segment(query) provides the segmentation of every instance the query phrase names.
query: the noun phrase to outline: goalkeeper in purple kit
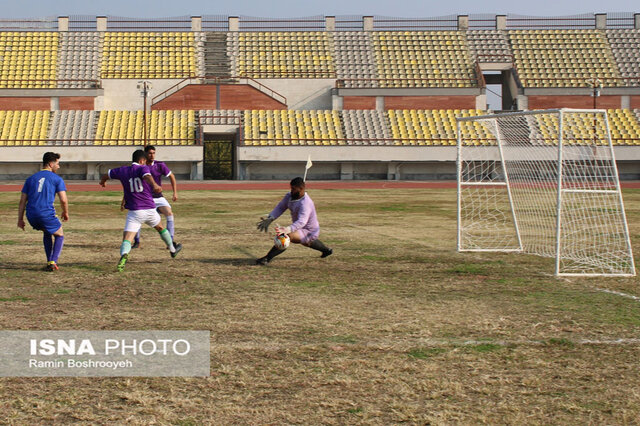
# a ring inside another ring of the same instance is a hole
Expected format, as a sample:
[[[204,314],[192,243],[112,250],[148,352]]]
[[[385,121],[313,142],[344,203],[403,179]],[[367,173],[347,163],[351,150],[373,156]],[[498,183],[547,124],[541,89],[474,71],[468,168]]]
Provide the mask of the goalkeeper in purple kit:
[[[123,271],[132,247],[132,241],[142,224],[146,224],[157,230],[161,238],[171,252],[171,257],[175,257],[183,249],[181,244],[174,244],[170,232],[162,226],[162,222],[156,208],[152,193],[161,193],[161,189],[155,182],[147,165],[147,156],[143,150],[136,150],[132,157],[132,165],[111,169],[101,177],[100,185],[104,187],[108,179],[119,179],[123,187],[125,203],[125,208],[129,210],[126,220],[120,252],[121,257],[117,267],[119,271]]]
[[[318,238],[320,230],[314,203],[305,191],[305,183],[302,178],[296,177],[290,183],[291,192],[287,193],[266,218],[262,218],[257,224],[257,229],[261,231],[267,232],[270,225],[273,221],[283,214],[285,210],[290,209],[292,220],[292,224],[288,226],[275,228],[277,234],[283,233],[288,235],[292,243],[298,243],[319,251],[322,253],[321,257],[324,258],[332,254],[333,250],[324,245]],[[268,264],[274,257],[284,252],[286,249],[280,249],[274,245],[268,253],[263,257],[256,260],[257,264],[264,265]]]

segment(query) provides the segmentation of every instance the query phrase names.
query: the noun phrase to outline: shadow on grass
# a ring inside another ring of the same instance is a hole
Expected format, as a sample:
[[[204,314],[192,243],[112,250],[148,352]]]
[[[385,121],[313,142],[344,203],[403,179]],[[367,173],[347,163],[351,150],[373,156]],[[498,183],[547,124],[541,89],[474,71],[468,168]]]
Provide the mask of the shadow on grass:
[[[242,266],[252,265],[257,266],[255,262],[257,258],[253,256],[250,258],[216,258],[196,259],[195,261],[202,263],[209,264],[223,265]]]

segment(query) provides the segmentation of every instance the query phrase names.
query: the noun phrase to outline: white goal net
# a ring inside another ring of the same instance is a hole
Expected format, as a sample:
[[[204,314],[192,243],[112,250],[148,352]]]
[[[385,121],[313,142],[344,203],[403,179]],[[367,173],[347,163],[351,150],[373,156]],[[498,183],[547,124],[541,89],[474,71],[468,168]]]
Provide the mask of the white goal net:
[[[563,109],[499,114],[476,117],[458,118],[458,251],[516,251],[555,258],[555,275],[635,275],[635,268],[606,112],[602,110],[574,110]]]

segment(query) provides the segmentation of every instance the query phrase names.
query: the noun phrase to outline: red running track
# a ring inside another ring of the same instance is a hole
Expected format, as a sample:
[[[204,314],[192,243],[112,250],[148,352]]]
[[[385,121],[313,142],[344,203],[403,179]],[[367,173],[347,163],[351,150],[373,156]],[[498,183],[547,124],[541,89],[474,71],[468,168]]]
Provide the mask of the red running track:
[[[311,181],[307,183],[308,189],[437,189],[451,189],[456,187],[456,181]],[[262,182],[252,181],[184,181],[178,183],[178,190],[288,190],[288,181]],[[100,187],[97,181],[93,182],[80,182],[66,181],[68,192],[95,191],[117,191],[122,188],[118,182],[107,182],[107,188]],[[0,184],[0,192],[20,192],[23,183],[12,183]],[[626,181],[621,183],[623,189],[640,189],[640,181]],[[168,181],[165,185],[165,190],[169,189]]]

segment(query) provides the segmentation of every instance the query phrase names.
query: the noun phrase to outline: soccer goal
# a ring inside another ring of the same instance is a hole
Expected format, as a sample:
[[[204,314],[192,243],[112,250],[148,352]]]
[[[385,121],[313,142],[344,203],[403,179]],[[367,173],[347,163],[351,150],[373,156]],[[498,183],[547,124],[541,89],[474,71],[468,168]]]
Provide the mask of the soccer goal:
[[[458,217],[457,251],[514,251],[555,258],[555,275],[601,275],[634,276],[635,269],[606,110],[585,110],[561,109],[497,114],[457,119]]]

